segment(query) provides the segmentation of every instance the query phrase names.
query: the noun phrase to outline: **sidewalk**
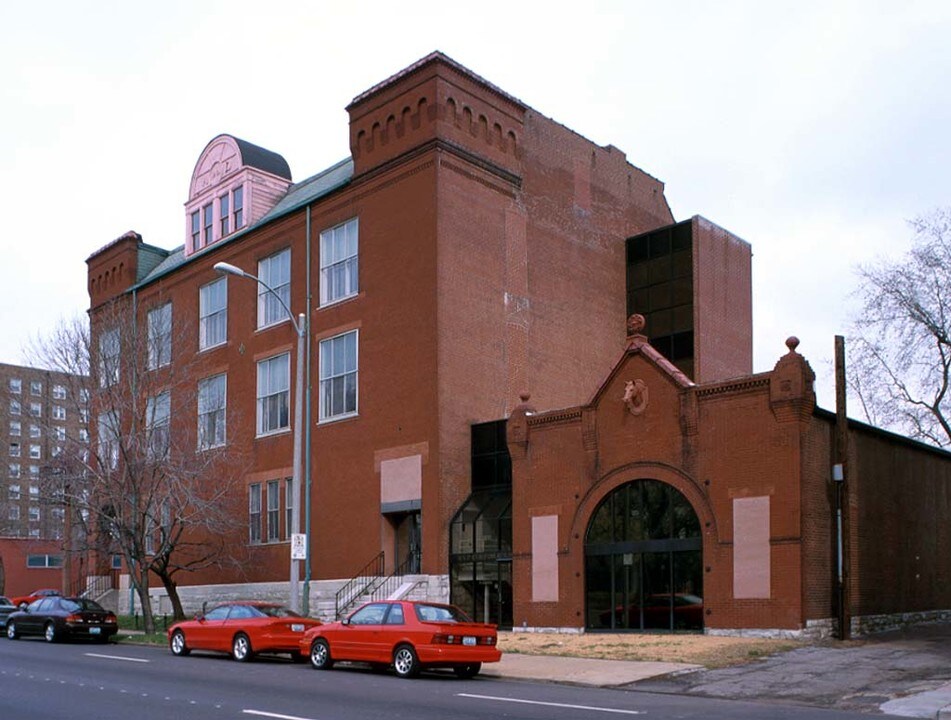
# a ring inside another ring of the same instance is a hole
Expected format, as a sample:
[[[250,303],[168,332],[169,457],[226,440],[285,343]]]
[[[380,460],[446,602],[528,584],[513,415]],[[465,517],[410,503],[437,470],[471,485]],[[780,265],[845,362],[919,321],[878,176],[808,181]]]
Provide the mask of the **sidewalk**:
[[[576,684],[603,687],[613,687],[625,685],[646,679],[699,670],[703,666],[679,663],[622,661],[618,660],[602,660],[555,656],[504,653],[500,662],[484,665],[481,674],[485,676]]]

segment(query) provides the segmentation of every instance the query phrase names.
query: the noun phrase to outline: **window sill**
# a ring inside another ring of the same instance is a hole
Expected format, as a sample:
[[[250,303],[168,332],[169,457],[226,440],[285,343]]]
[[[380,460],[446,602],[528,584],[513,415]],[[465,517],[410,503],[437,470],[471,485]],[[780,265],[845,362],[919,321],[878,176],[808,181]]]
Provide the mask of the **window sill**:
[[[290,434],[291,430],[290,426],[274,430],[263,433],[256,434],[255,439],[264,439],[287,434]]]
[[[319,310],[323,310],[335,307],[340,305],[363,297],[364,293],[362,290],[354,294],[339,298],[326,302],[320,304],[317,309]]]
[[[325,418],[318,419],[318,425],[327,425],[348,420],[359,418],[359,411],[346,414]]]
[[[216,349],[227,346],[229,341],[227,339],[223,341],[214,345],[211,345],[203,348],[199,348],[198,352],[199,354],[209,352]]]

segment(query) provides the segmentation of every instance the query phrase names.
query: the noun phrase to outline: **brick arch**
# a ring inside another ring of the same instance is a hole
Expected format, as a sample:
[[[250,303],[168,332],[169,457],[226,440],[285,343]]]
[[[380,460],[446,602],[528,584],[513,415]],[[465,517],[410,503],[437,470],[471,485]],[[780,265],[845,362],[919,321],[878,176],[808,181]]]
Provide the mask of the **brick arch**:
[[[588,491],[580,500],[572,517],[569,538],[569,554],[579,553],[578,557],[583,557],[586,533],[594,512],[605,498],[620,487],[630,482],[638,480],[655,480],[668,484],[681,493],[687,499],[697,516],[701,525],[704,557],[718,536],[716,518],[712,508],[699,483],[694,479],[676,468],[662,463],[646,462],[635,462],[616,468],[603,476]]]

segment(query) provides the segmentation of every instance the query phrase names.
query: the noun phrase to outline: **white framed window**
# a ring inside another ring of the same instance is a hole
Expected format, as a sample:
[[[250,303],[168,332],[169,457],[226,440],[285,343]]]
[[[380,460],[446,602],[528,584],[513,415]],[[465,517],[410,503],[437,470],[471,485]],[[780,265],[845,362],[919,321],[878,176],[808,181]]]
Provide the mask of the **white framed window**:
[[[201,227],[200,226],[200,212],[197,210],[191,213],[191,229],[192,247],[195,251],[201,247],[200,236]]]
[[[265,435],[287,429],[289,425],[290,356],[289,352],[257,362],[257,436]]]
[[[230,220],[229,199],[229,195],[227,193],[219,197],[219,213],[220,235],[222,237],[228,235],[230,231],[229,226]]]
[[[290,307],[290,280],[291,254],[289,248],[281,251],[259,261],[258,266],[258,278],[265,284],[258,283],[258,329],[282,322],[288,319],[288,312],[285,308]],[[264,284],[271,288],[273,292],[267,289]]]
[[[205,349],[222,344],[227,340],[227,278],[222,277],[200,288],[200,302],[199,315],[200,319],[199,332],[199,349]]]
[[[280,540],[280,530],[279,526],[280,510],[279,480],[272,480],[267,482],[267,542],[275,542]]]
[[[165,391],[156,396],[148,397],[146,405],[146,426],[148,455],[151,460],[161,459],[167,457],[169,448],[170,400],[170,391]]]
[[[54,436],[56,440],[62,442],[66,440],[66,431],[65,427],[61,426],[54,426]]]
[[[99,462],[108,470],[115,470],[118,466],[120,450],[120,429],[118,417],[115,411],[109,411],[98,415],[97,439],[99,451]]]
[[[84,428],[79,428],[78,434],[80,442],[84,443],[88,443],[89,439],[89,435],[88,430]]]
[[[20,519],[20,510],[19,506],[14,505],[9,507],[8,512],[8,519],[16,521]]]
[[[287,478],[285,481],[285,536],[289,541],[292,531],[292,516],[294,504],[293,485],[293,479]]]
[[[82,404],[88,404],[90,399],[90,391],[86,388],[81,388],[80,391],[80,400]]]
[[[214,229],[213,214],[213,204],[209,203],[202,208],[203,226],[203,242],[206,246],[212,243],[214,239],[213,233]]]
[[[21,421],[14,421],[10,420],[10,436],[21,436]]]
[[[29,457],[32,459],[42,459],[41,446],[38,444],[31,444],[29,448]]]
[[[40,490],[38,485],[31,484],[29,487],[29,495],[32,500],[38,499],[40,494]]]
[[[53,418],[57,420],[66,420],[66,407],[59,405],[53,405],[52,412]]]
[[[221,374],[198,381],[198,448],[202,450],[225,445],[226,439],[227,374]]]
[[[358,294],[358,219],[354,218],[333,228],[323,231],[320,235],[320,305],[327,305]]]
[[[319,355],[319,417],[320,421],[355,415],[357,412],[358,382],[358,331],[354,330],[349,332],[321,341]]]
[[[118,382],[120,373],[120,339],[118,329],[112,329],[103,332],[99,338],[99,371],[100,387],[110,387]]]
[[[252,545],[261,543],[262,507],[262,488],[260,483],[254,483],[249,486],[249,541]]]
[[[12,457],[21,457],[21,447],[19,442],[11,442],[9,446],[9,455]]]
[[[29,473],[31,477],[39,477],[39,465],[31,464],[29,467]]]
[[[40,438],[42,433],[41,434],[41,429],[38,425],[32,424],[29,427],[29,437],[35,439]]]
[[[9,476],[12,478],[19,478],[21,471],[21,467],[19,463],[9,463]]]
[[[83,407],[79,409],[80,417],[80,421],[84,424],[88,424],[89,420],[89,411],[87,407]]]
[[[29,520],[35,522],[40,520],[40,509],[38,506],[30,505],[28,509],[29,516]]]
[[[39,554],[29,554],[27,557],[27,567],[32,568],[58,568],[63,566],[63,558],[61,555]]]
[[[21,496],[21,486],[18,484],[10,484],[8,491],[8,500],[19,500]]]
[[[41,381],[36,380],[32,380],[30,383],[31,394],[35,396],[41,396],[43,391],[43,385]]]
[[[232,210],[234,230],[236,231],[244,226],[244,220],[243,209],[244,205],[243,198],[243,186],[238,186],[232,190]]]
[[[17,394],[21,394],[22,390],[22,382],[20,378],[9,378],[9,392]]]
[[[52,394],[54,399],[61,400],[66,399],[67,395],[67,390],[65,386],[61,385],[54,385]]]
[[[30,404],[30,415],[33,417],[42,417],[42,404],[34,402]]]
[[[9,411],[11,415],[21,415],[21,404],[18,400],[12,399],[10,401],[10,406]]]
[[[148,338],[147,364],[149,369],[152,370],[169,365],[171,361],[172,303],[168,302],[150,311],[147,316]]]

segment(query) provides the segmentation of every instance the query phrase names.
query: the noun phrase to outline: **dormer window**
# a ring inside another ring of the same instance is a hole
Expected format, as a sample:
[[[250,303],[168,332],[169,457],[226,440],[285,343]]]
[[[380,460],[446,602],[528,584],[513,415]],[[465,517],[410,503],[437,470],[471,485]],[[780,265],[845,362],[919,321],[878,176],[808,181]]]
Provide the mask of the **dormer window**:
[[[186,221],[186,257],[261,220],[285,194],[292,184],[290,170],[283,157],[266,149],[228,135],[219,135],[210,142],[201,155],[192,176],[188,200],[185,205]]]

